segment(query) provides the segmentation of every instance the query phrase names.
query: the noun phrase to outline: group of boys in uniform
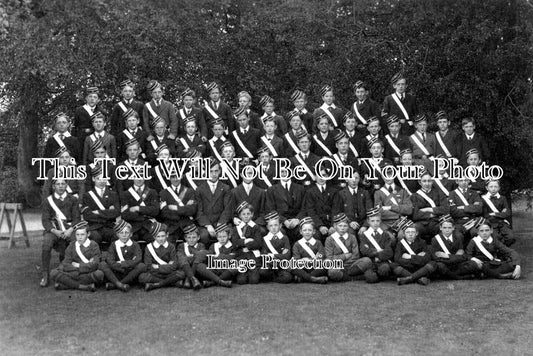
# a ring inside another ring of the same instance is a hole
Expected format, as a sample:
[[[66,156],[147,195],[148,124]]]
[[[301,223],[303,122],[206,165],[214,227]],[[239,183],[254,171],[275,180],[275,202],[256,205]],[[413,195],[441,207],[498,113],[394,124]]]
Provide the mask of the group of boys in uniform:
[[[47,286],[51,277],[57,289],[74,288],[93,291],[104,282],[107,289],[129,290],[132,283],[141,282],[146,291],[171,285],[198,290],[215,284],[231,288],[232,283],[257,283],[261,281],[323,283],[361,278],[371,283],[394,277],[399,284],[416,283],[427,285],[430,278],[466,279],[475,277],[520,278],[520,256],[510,247],[515,241],[509,221],[510,211],[507,200],[499,192],[499,181],[468,178],[450,180],[446,166],[433,164],[440,157],[474,170],[491,159],[486,141],[476,132],[473,118],[462,119],[462,134],[453,130],[448,115],[442,110],[433,117],[439,129],[434,133],[427,130],[431,118],[419,112],[415,97],[406,93],[406,80],[400,72],[391,79],[394,92],[386,97],[381,107],[369,97],[368,85],[359,80],[354,86],[356,100],[347,111],[336,104],[333,87],[326,85],[319,90],[323,104],[312,112],[306,108],[307,95],[299,89],[290,94],[295,107],[282,116],[275,112],[274,99],[266,95],[261,98],[262,115],[251,110],[251,96],[246,91],[238,94],[239,107],[234,110],[221,100],[221,86],[213,82],[205,87],[209,100],[198,100],[194,91],[187,88],[181,95],[181,108],[164,99],[163,87],[156,81],[149,81],[147,88],[153,99],[144,104],[135,99],[135,85],[127,79],[120,84],[123,99],[113,107],[109,121],[99,104],[97,87],[87,88],[86,104],[76,109],[73,120],[63,113],[56,115],[54,135],[46,142],[45,158],[57,157],[61,172],[86,167],[87,179],[72,179],[50,166],[43,190],[42,287]],[[343,268],[278,268],[275,263],[292,259],[300,261],[342,261]],[[391,169],[409,169],[419,166],[417,179],[391,178],[385,172]],[[255,261],[254,267],[242,269],[220,264],[213,268],[213,261],[244,261]],[[190,159],[182,173],[172,169],[171,158]],[[58,250],[61,264],[50,273],[51,250]],[[276,172],[274,158],[287,158],[291,167]],[[248,168],[261,172],[259,177],[231,174]],[[354,172],[348,177],[338,176],[344,166]],[[96,158],[116,158],[115,163],[99,162]],[[288,174],[298,168],[301,174],[297,179]],[[316,165],[324,157],[331,159],[329,164]],[[195,172],[210,179],[197,179]],[[206,166],[199,158],[208,158]]]

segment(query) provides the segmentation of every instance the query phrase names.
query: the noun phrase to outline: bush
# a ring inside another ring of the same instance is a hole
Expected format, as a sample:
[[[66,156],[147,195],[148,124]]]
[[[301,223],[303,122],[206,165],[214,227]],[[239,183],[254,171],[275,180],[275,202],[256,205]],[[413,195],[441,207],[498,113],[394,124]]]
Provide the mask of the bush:
[[[17,203],[22,201],[18,183],[17,178],[17,169],[13,167],[5,167],[4,170],[0,172],[0,202]]]

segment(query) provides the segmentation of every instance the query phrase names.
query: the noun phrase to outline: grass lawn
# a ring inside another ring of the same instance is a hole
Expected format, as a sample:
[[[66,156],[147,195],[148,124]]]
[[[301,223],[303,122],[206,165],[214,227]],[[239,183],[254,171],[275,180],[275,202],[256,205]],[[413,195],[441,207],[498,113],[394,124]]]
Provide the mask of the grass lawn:
[[[521,241],[514,246],[523,256],[523,279],[517,280],[437,281],[426,287],[418,285],[397,286],[393,281],[370,286],[362,281],[341,284],[313,285],[309,284],[237,286],[231,289],[215,287],[197,292],[179,289],[167,289],[148,292],[135,288],[129,293],[99,290],[95,293],[76,291],[55,291],[52,286],[42,290],[38,285],[40,277],[34,266],[40,262],[40,236],[33,237],[30,250],[20,246],[8,251],[6,241],[0,241],[0,348],[2,355],[67,354],[131,355],[184,354],[339,354],[363,355],[446,354],[450,355],[481,354],[523,355],[533,353],[533,321],[531,263],[533,252],[531,213],[515,212],[515,230]],[[57,264],[57,253],[52,258]]]

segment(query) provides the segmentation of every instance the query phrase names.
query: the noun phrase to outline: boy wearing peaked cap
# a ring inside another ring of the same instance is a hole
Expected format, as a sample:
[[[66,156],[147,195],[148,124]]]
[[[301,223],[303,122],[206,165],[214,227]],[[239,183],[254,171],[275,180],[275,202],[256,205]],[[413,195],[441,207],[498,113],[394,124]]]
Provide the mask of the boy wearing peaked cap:
[[[106,161],[105,164],[101,162],[94,163],[96,160],[106,158],[107,152],[101,141],[100,140],[95,142],[91,144],[91,150],[94,158],[92,163],[90,161],[86,167],[87,177],[85,181],[85,191],[88,191],[94,188],[94,182],[92,178],[92,171],[97,167],[103,171],[105,167],[106,176],[108,179],[106,183],[106,187],[114,191],[116,186],[116,176],[115,171],[116,165],[109,161]]]
[[[403,178],[398,174],[395,180],[410,196],[416,192],[419,188],[419,180],[414,178],[413,179]],[[398,167],[406,171],[413,169],[414,164],[413,163],[413,157],[411,148],[407,148],[400,151],[400,164]]]
[[[457,179],[456,182],[458,186],[456,189],[451,191],[448,197],[450,209],[450,214],[454,221],[456,231],[466,237],[472,237],[471,232],[477,223],[482,214],[482,206],[483,206],[481,198],[477,192],[469,188],[469,180],[465,178],[463,179]]]
[[[466,152],[467,162],[467,168],[470,167],[469,169],[477,168],[481,165],[480,152],[474,148]],[[485,183],[486,183],[483,179],[479,178],[469,178],[469,187],[473,190],[477,192],[481,195],[486,191]]]
[[[293,116],[297,116],[301,120],[301,124],[307,132],[312,133],[313,131],[313,126],[314,118],[312,113],[308,111],[305,107],[307,103],[307,97],[304,91],[297,89],[291,94],[290,101],[294,104],[294,109],[288,113],[285,117],[286,118],[286,122],[290,124],[290,122]],[[289,117],[289,113],[293,114]]]
[[[413,151],[413,156],[415,164],[424,165],[428,171],[433,172],[433,165],[432,161],[435,155],[436,145],[437,145],[435,135],[431,133],[427,132],[428,122],[427,118],[425,114],[419,114],[414,117],[415,132],[409,136],[410,143]]]
[[[294,155],[299,153],[300,151],[297,140],[303,135],[307,135],[311,130],[308,131],[307,129],[303,127],[303,122],[299,113],[295,110],[288,112],[287,115],[289,126],[288,132],[283,136],[285,152],[284,151],[283,157],[291,157]]]
[[[139,275],[146,271],[146,266],[142,261],[142,252],[139,244],[131,239],[132,234],[131,229],[131,225],[123,220],[119,220],[114,227],[114,233],[116,234],[117,240],[110,244],[105,260],[100,263],[99,268],[104,274],[106,278],[109,282],[106,283],[106,290],[118,289],[124,292],[129,292],[131,284],[135,283]]]
[[[106,121],[105,116],[101,112],[97,112],[91,116],[91,122],[94,129],[94,132],[86,137],[84,142],[83,149],[83,159],[82,157],[83,164],[87,164],[93,161],[94,158],[92,154],[91,148],[91,144],[98,140],[101,140],[104,147],[105,147],[109,158],[117,158],[117,149],[116,140],[114,136],[105,131]]]
[[[54,134],[50,137],[48,139],[45,146],[43,157],[48,158],[55,158],[55,152],[60,148],[64,146],[72,155],[76,162],[81,163],[82,147],[80,146],[78,138],[71,135],[69,131],[71,124],[70,118],[65,113],[61,112],[56,115],[54,119]]]
[[[415,282],[421,285],[427,285],[431,282],[428,277],[436,271],[436,263],[431,260],[430,248],[427,246],[426,242],[418,237],[417,227],[410,221],[404,225],[404,232],[405,236],[396,246],[394,259],[395,263],[393,271],[397,278],[398,285],[410,284]]]
[[[207,253],[204,245],[199,242],[199,238],[198,229],[194,223],[190,222],[183,227],[184,238],[185,242],[177,246],[178,265],[180,269],[184,271],[186,278],[183,285],[186,288],[191,288],[195,290],[201,289],[202,285],[197,277],[197,268],[200,261]]]
[[[197,150],[202,155],[205,153],[206,147],[203,140],[199,135],[197,129],[197,122],[194,116],[187,116],[183,121],[183,132],[176,140],[176,153],[179,158],[184,158],[189,150],[193,148]]]
[[[295,180],[295,182],[299,181],[305,188],[310,187],[312,183],[316,181],[316,174],[315,169],[316,165],[321,158],[317,155],[310,151],[311,144],[311,140],[310,135],[302,130],[298,134],[296,138],[297,146],[298,144],[299,153],[295,155],[290,158],[291,167],[296,167],[300,166],[304,168],[305,172],[301,180]]]
[[[274,99],[267,95],[264,95],[260,100],[260,104],[264,112],[260,119],[263,125],[262,132],[265,132],[264,126],[268,119],[272,119],[276,125],[276,129],[275,134],[280,137],[284,135],[287,131],[287,124],[285,120],[282,116],[278,115],[274,112],[275,107],[274,103]]]
[[[182,135],[186,133],[186,123],[192,120],[195,122],[196,128],[198,131],[198,135],[202,142],[206,142],[207,138],[208,132],[203,109],[194,106],[196,99],[196,93],[192,89],[186,88],[180,95],[183,103],[183,107],[179,109],[177,114],[179,122],[179,126],[178,133]]]
[[[363,152],[362,145],[363,138],[363,134],[356,130],[356,125],[357,121],[354,115],[351,111],[347,111],[343,118],[343,124],[345,129],[343,132],[349,140],[349,149],[352,154],[357,158],[359,158]]]
[[[463,238],[461,234],[454,234],[454,225],[452,217],[448,214],[440,217],[440,232],[432,238],[431,242],[432,252],[432,259],[436,262],[437,272],[440,277],[448,279],[462,279],[472,277],[476,270],[473,266],[468,263],[468,259],[465,253],[463,245]]]
[[[276,174],[276,168],[274,163],[272,163],[273,157],[272,152],[265,145],[259,149],[257,153],[258,159],[258,164],[257,169],[261,169],[261,175],[257,174],[259,175],[254,179],[254,185],[266,192],[267,189],[271,187],[279,181],[274,178]]]
[[[150,175],[151,175],[150,183],[150,187],[154,189],[159,194],[162,190],[167,188],[170,184],[170,179],[168,175],[172,172],[178,171],[177,170],[169,159],[171,158],[169,149],[164,143],[157,148],[155,152],[156,156],[156,161],[155,165],[151,167]]]
[[[401,126],[399,120],[399,118],[394,114],[387,116],[386,121],[389,133],[384,136],[385,150],[385,157],[394,163],[394,165],[398,165],[400,163],[401,151],[405,149],[411,149],[411,145],[408,136],[400,134],[400,130]]]
[[[370,153],[370,157],[363,161],[361,167],[361,174],[363,178],[362,185],[368,190],[372,198],[375,191],[381,188],[384,184],[382,176],[382,171],[384,167],[393,164],[383,156],[384,144],[382,140],[373,139],[367,143],[368,145]]]
[[[445,158],[450,159],[454,158],[458,161],[457,159],[458,155],[458,146],[459,148],[458,139],[459,135],[456,131],[450,128],[451,123],[447,113],[445,111],[441,110],[435,114],[436,123],[437,121],[438,130],[435,134],[436,142],[435,152],[434,152],[436,156],[441,155]]]
[[[509,207],[509,204],[506,198],[499,193],[500,189],[500,184],[499,180],[489,180],[486,185],[487,193],[481,196],[483,205],[482,210],[483,217],[489,222],[493,230],[492,232],[494,237],[507,246],[513,245],[516,241],[509,221],[511,214]]]
[[[338,169],[338,176],[329,182],[333,185],[336,185],[342,188],[345,186],[344,182],[339,182],[339,176],[341,176],[341,172],[355,171],[359,171],[360,169],[359,159],[356,157],[350,149],[350,142],[348,136],[342,131],[338,131],[334,138],[337,152],[331,157],[335,162]],[[348,175],[350,173],[343,173],[344,175]]]
[[[332,207],[333,199],[338,189],[338,188],[330,184],[319,175],[317,175],[315,184],[311,185],[307,190],[304,198],[303,209],[305,214],[313,219],[318,231],[318,235],[321,241],[325,241],[325,238],[329,235],[329,231],[331,227],[332,212]],[[332,172],[328,169],[324,168],[321,172],[323,176],[328,176]]]
[[[262,254],[265,255],[265,264],[261,268],[260,273],[261,279],[268,281],[272,281],[276,283],[290,283],[293,279],[290,269],[274,268],[272,260],[289,260],[291,256],[291,248],[289,238],[281,232],[281,226],[279,216],[277,212],[273,211],[265,214],[265,220],[267,224],[268,233],[263,238],[263,245]],[[272,259],[269,263],[268,259]]]
[[[371,260],[367,257],[363,257],[360,255],[358,242],[356,236],[348,233],[348,221],[344,212],[333,216],[333,224],[335,231],[325,240],[325,258],[331,260],[343,260],[343,269],[328,269],[327,274],[329,280],[337,282],[350,280],[353,277],[364,274],[372,265]]]
[[[153,167],[157,161],[157,149],[162,145],[166,145],[169,150],[171,156],[176,158],[176,147],[175,140],[169,138],[168,133],[166,129],[166,125],[164,121],[161,117],[158,117],[153,120],[152,124],[153,134],[153,140],[146,143],[146,152],[147,160]]]
[[[359,131],[364,132],[366,131],[365,128],[367,124],[370,117],[381,117],[381,111],[379,105],[373,100],[368,97],[369,93],[368,84],[360,80],[353,85],[353,89],[356,99],[352,106],[351,110],[355,116],[357,120],[357,127]]]
[[[71,153],[63,146],[58,149],[55,153],[55,157],[59,159],[59,171],[58,177],[54,177],[56,178],[60,178],[64,177],[64,170],[69,170],[76,166],[72,159]],[[66,179],[67,186],[66,189],[67,193],[70,194],[79,199],[85,190],[84,182],[80,179]],[[47,178],[43,185],[42,192],[43,196],[46,197],[53,193],[53,181],[55,172],[55,168],[50,168],[47,173]]]
[[[141,150],[139,142],[135,138],[130,140],[125,143],[127,159],[117,165],[117,170],[126,169],[120,167],[127,167],[128,177],[133,175],[134,166],[141,166],[145,164],[145,162],[141,157],[140,159]],[[117,189],[117,193],[121,194],[129,189],[133,184],[133,179],[127,179],[123,180],[118,178],[116,183]]]
[[[74,115],[73,121],[72,134],[79,139],[79,147],[82,148],[85,142],[85,138],[93,132],[93,129],[91,117],[96,113],[102,111],[102,108],[98,105],[99,101],[99,89],[95,86],[86,88],[85,97],[85,105],[76,108]]]
[[[367,158],[372,156],[370,150],[371,145],[370,144],[378,140],[383,142],[384,139],[381,132],[381,127],[380,120],[376,116],[368,118],[367,130],[368,134],[362,138],[360,146],[362,151],[360,153],[362,158]]]
[[[139,282],[145,285],[145,291],[148,291],[159,288],[176,286],[179,281],[185,279],[184,271],[178,270],[178,265],[175,245],[168,242],[167,226],[158,222],[153,219],[149,232],[153,241],[146,246],[144,257],[144,263],[147,267],[147,271],[139,275]]]
[[[264,135],[260,137],[261,143],[261,147],[267,147],[272,153],[274,157],[282,157],[285,153],[284,140],[277,135],[277,125],[275,122],[273,117],[268,117],[264,119],[263,130],[264,128]]]
[[[234,116],[241,112],[245,114],[249,117],[250,121],[250,126],[257,129],[262,130],[262,123],[259,117],[259,114],[251,110],[252,100],[251,95],[246,91],[242,91],[237,94],[237,96],[239,107],[233,112]],[[233,122],[228,124],[228,132],[231,132],[239,127],[234,119]]]
[[[51,272],[51,277],[55,284],[55,289],[76,289],[94,292],[96,289],[95,285],[103,281],[104,277],[104,273],[98,269],[101,254],[97,243],[88,239],[90,234],[88,231],[88,225],[85,221],[81,221],[73,226],[75,237],[75,241],[71,242],[65,251],[65,258],[59,267]]]
[[[335,144],[335,137],[339,131],[335,129],[330,130],[331,118],[324,114],[323,115],[316,117],[316,133],[312,135],[312,145],[311,149],[317,156],[322,157],[329,157],[333,155],[337,150]]]
[[[245,169],[249,166],[245,166],[241,174],[243,182],[231,191],[233,205],[238,207],[245,203],[250,204],[253,208],[252,221],[257,224],[264,226],[264,222],[263,215],[266,196],[266,190],[255,185],[253,179],[245,174]],[[238,217],[238,209],[236,209],[236,214],[233,219],[234,225],[239,225],[241,221]],[[254,166],[248,165],[255,169],[257,169]],[[263,226],[260,231],[264,231]]]
[[[236,257],[234,252],[235,247],[230,240],[230,227],[226,224],[219,224],[215,229],[217,241],[216,243],[212,244],[207,254],[207,261],[204,261],[198,264],[197,271],[200,276],[206,281],[203,285],[204,287],[208,287],[214,284],[225,287],[230,288],[232,287],[232,280],[238,271],[234,270],[221,268],[208,268],[206,264],[210,258],[213,260],[230,260]]]
[[[313,237],[315,225],[310,217],[304,217],[299,224],[299,233],[301,237],[293,246],[292,254],[295,261],[302,260],[306,261],[321,260],[325,259],[325,252],[324,247],[320,241],[317,240]],[[328,280],[327,274],[327,270],[320,268],[296,268],[291,270],[291,272],[295,277],[295,281],[300,282],[304,281],[311,283],[326,284]]]
[[[462,121],[462,128],[463,132],[458,139],[458,153],[459,163],[464,167],[467,163],[467,152],[473,149],[477,150],[480,156],[480,161],[489,162],[490,158],[490,153],[488,145],[486,139],[478,133],[474,131],[476,127],[474,118],[464,118]]]
[[[47,287],[49,280],[50,263],[52,248],[59,252],[59,260],[63,261],[65,254],[65,250],[70,241],[73,240],[73,226],[80,221],[80,214],[78,204],[78,199],[66,193],[66,187],[67,185],[65,179],[55,179],[52,183],[54,193],[48,196],[43,203],[42,214],[42,224],[44,228],[42,248],[42,262],[41,266],[42,272],[42,278],[40,284],[41,287]]]
[[[90,238],[94,241],[99,244],[103,242],[112,242],[115,238],[115,234],[113,227],[116,219],[120,214],[120,203],[118,194],[107,187],[108,178],[104,179],[101,165],[97,165],[92,170],[92,179],[94,184],[94,188],[83,194],[81,204],[81,212],[85,220],[88,222],[90,234]]]
[[[211,137],[208,141],[206,145],[207,147],[205,156],[214,158],[220,161],[222,160],[222,150],[221,146],[227,141],[227,137],[225,135],[226,127],[227,127],[222,119],[218,119],[212,121],[210,125],[212,133],[211,132]]]
[[[149,134],[147,140],[150,141],[154,138],[150,128],[152,125],[152,121],[157,117],[161,117],[165,122],[166,128],[170,128],[169,138],[173,140],[177,137],[179,123],[177,118],[175,109],[173,104],[163,99],[163,89],[160,83],[152,79],[147,85],[147,89],[151,96],[152,100],[144,105],[143,114],[142,113],[143,119],[144,131]]]
[[[251,160],[254,159],[254,155],[261,145],[261,130],[250,126],[250,119],[244,107],[239,107],[235,112],[235,118],[239,126],[229,134],[229,139],[235,148],[236,157],[243,158],[247,160]]]
[[[316,120],[325,114],[330,120],[331,128],[342,128],[342,119],[344,115],[344,110],[334,104],[335,97],[332,85],[325,85],[321,87],[319,94],[323,102],[323,103],[319,108],[315,109],[313,115],[315,119],[314,127],[318,126],[318,120]]]
[[[125,128],[123,115],[130,109],[134,110],[137,114],[137,117],[140,118],[142,114],[144,106],[142,102],[135,99],[135,84],[130,79],[126,79],[119,83],[119,88],[122,99],[113,106],[110,118],[110,133],[116,137]],[[143,123],[141,122],[138,124],[143,128]]]
[[[146,154],[145,154],[147,150],[146,141],[148,135],[142,128],[139,124],[139,115],[134,109],[130,108],[122,114],[122,118],[125,123],[123,130],[117,133],[116,139],[118,155],[117,158],[120,162],[127,158],[125,145],[129,140],[136,139],[139,143],[141,150],[141,156],[146,159]]]
[[[410,135],[413,131],[413,119],[418,113],[418,107],[416,98],[406,92],[407,84],[406,78],[402,72],[398,72],[392,77],[391,82],[395,92],[385,97],[382,107],[382,116],[395,114],[400,119],[401,127],[401,133],[405,135]]]
[[[231,131],[233,130],[234,126],[233,112],[228,104],[227,104],[221,100],[221,89],[219,84],[215,82],[210,82],[206,87],[206,91],[209,97],[208,101],[204,100],[200,103],[203,107],[203,113],[207,126],[212,128],[215,121],[221,120],[224,124],[225,127],[230,127]],[[212,136],[212,132],[208,132],[208,137]]]
[[[232,236],[232,242],[235,247],[236,258],[240,260],[256,260],[256,267],[249,269],[245,272],[236,274],[236,282],[239,284],[259,284],[260,274],[259,268],[261,263],[260,254],[262,246],[262,237],[261,228],[251,220],[254,213],[254,207],[245,201],[244,201],[235,209],[238,216],[239,224],[235,226]]]

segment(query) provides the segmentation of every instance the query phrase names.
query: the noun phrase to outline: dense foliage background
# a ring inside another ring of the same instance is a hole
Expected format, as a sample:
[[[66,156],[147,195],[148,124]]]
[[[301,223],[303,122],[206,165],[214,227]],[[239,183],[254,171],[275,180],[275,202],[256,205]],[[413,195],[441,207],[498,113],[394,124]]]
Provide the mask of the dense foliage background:
[[[226,101],[236,106],[236,94],[243,89],[251,92],[256,105],[260,96],[268,94],[275,98],[280,112],[289,109],[288,95],[297,86],[310,94],[310,107],[318,104],[318,87],[329,82],[337,89],[337,102],[346,108],[354,101],[351,85],[361,78],[371,84],[373,98],[380,102],[392,91],[388,79],[402,68],[410,78],[409,90],[417,96],[422,110],[430,114],[442,109],[448,111],[457,127],[463,117],[472,116],[478,120],[478,131],[487,137],[494,157],[491,163],[504,166],[508,190],[530,187],[533,180],[533,125],[532,64],[533,3],[526,0],[486,0],[472,1],[450,0],[266,0],[261,1],[225,0],[166,1],[162,0],[4,0],[0,6],[0,96],[4,110],[2,114],[2,141],[0,145],[0,166],[17,166],[19,188],[26,196],[35,189],[35,171],[31,166],[31,157],[36,157],[47,127],[56,113],[62,111],[72,114],[75,107],[82,103],[82,90],[89,85],[97,84],[104,94],[102,98],[109,111],[118,97],[117,84],[127,76],[138,83],[137,97],[147,99],[144,87],[149,79],[156,79],[166,85],[168,99],[173,100],[186,85],[200,90],[200,84],[214,80],[224,84]]]

